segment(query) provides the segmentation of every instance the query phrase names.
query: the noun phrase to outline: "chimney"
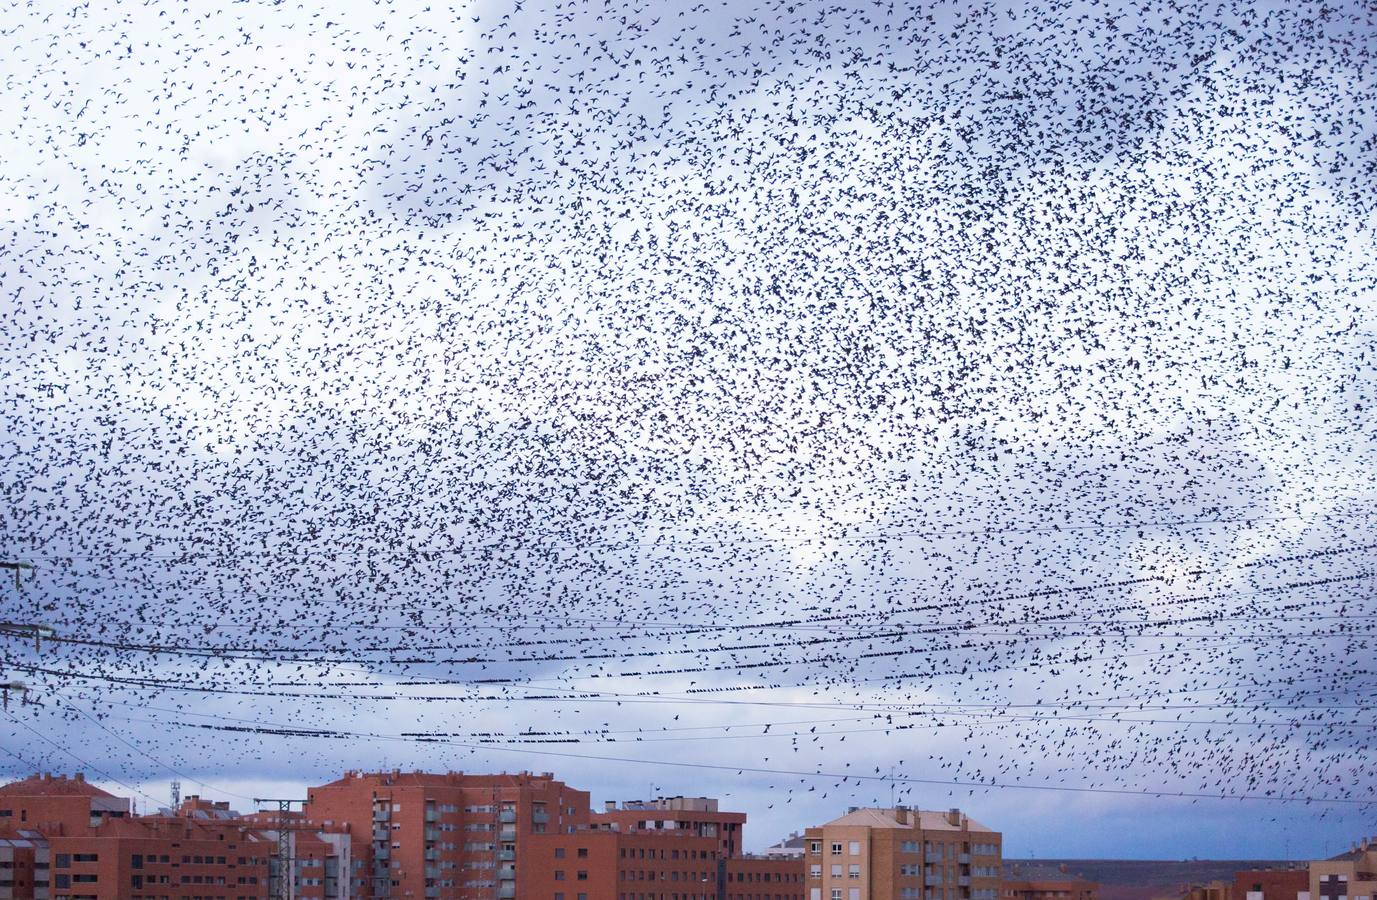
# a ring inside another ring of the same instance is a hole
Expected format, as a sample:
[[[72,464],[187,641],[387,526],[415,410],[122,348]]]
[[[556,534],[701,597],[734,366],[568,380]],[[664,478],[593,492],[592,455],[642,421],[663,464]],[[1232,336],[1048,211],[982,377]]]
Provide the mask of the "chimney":
[[[961,814],[959,808],[950,808],[947,814],[947,823],[955,827],[959,827],[961,823]]]
[[[895,806],[894,813],[894,818],[899,824],[906,825],[910,824],[909,811],[907,806]]]
[[[604,806],[606,812],[611,812],[616,810],[617,806],[617,802],[614,800],[606,800]]]

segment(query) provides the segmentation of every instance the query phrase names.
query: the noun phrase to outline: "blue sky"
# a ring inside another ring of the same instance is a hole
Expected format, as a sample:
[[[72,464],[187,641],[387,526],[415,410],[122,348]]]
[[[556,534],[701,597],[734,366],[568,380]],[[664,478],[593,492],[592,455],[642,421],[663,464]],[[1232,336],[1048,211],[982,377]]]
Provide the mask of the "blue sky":
[[[709,792],[750,813],[753,846],[891,794],[876,774],[911,779],[901,799],[927,807],[961,806],[1005,833],[1010,856],[1311,856],[1371,831],[1371,579],[1373,571],[1373,236],[1377,12],[1349,4],[460,4],[282,4],[25,6],[1,31],[0,293],[4,298],[1,554],[37,565],[21,589],[0,594],[4,620],[51,623],[66,644],[9,639],[0,662],[34,689],[0,724],[10,771],[82,768],[160,799],[173,776],[231,800],[304,788],[349,768],[550,769],[602,799]],[[632,758],[666,765],[571,759],[554,753]]]

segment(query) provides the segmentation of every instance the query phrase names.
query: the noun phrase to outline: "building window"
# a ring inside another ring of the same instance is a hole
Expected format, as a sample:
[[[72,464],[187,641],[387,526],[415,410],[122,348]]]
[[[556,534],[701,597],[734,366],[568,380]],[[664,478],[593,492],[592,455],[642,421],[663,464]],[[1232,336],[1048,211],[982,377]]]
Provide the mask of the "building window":
[[[841,842],[832,842],[831,847],[831,853],[834,855],[838,855],[842,854],[843,850],[843,846]]]
[[[588,881],[588,872],[585,870],[581,870],[576,872],[576,880],[583,881]]]
[[[830,876],[833,878],[838,878],[842,877],[842,864],[831,864],[830,869]]]
[[[565,858],[565,848],[561,847],[555,847],[554,850],[554,858],[560,859]]]
[[[859,841],[851,841],[849,844],[849,854],[853,856],[860,855],[861,851]]]
[[[809,849],[810,854],[821,854],[821,841],[815,840],[810,842]]]
[[[860,888],[856,887],[848,888],[848,896],[849,900],[860,900]]]
[[[588,858],[588,848],[577,848],[576,854],[578,858]]]
[[[554,880],[559,881],[565,880],[565,872],[562,870],[554,870]]]
[[[849,864],[848,877],[851,879],[860,879],[860,864]]]
[[[831,891],[831,900],[842,900],[842,889],[838,888],[833,888]]]

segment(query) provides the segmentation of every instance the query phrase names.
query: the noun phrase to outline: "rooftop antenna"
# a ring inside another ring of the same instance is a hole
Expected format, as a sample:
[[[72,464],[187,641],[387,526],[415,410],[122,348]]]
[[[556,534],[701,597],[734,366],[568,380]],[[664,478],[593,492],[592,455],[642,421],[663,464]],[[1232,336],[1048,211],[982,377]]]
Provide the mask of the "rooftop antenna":
[[[174,816],[181,805],[181,783],[178,779],[171,782],[171,806]]]

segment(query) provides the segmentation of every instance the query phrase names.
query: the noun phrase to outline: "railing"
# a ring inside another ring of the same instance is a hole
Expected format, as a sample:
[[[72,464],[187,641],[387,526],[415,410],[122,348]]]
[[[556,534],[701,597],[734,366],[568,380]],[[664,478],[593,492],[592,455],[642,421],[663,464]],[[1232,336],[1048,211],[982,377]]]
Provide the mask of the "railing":
[[[543,811],[536,810],[532,814],[532,823],[545,824],[549,822],[549,814]]]
[[[927,886],[939,886],[943,884],[943,878],[941,874],[927,874],[924,878],[924,884]]]
[[[513,809],[504,809],[499,812],[499,823],[507,824],[516,823],[516,811]]]

